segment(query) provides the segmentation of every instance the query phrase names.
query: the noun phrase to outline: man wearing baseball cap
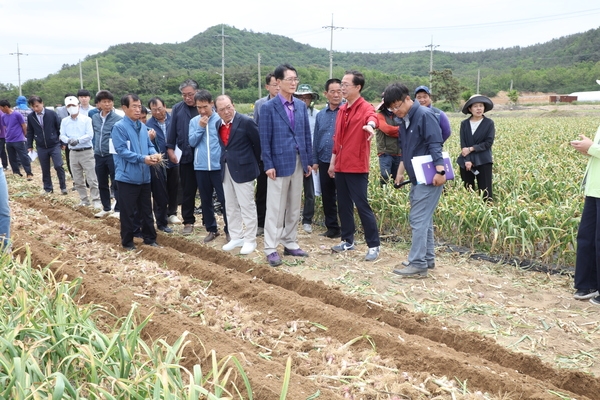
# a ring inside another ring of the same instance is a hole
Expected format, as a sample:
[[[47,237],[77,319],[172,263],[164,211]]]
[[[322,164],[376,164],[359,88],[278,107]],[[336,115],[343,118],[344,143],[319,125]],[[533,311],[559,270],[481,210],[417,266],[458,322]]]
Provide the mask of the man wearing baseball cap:
[[[444,142],[448,139],[451,134],[451,129],[449,120],[447,116],[444,112],[439,109],[432,106],[432,102],[430,89],[426,86],[423,85],[416,88],[414,94],[416,99],[421,106],[428,107],[436,116],[439,122],[440,127],[442,131],[442,138]]]
[[[67,96],[64,103],[69,116],[62,119],[60,129],[60,139],[63,143],[67,143],[70,151],[70,164],[75,188],[79,194],[80,198],[79,206],[90,206],[90,196],[93,206],[98,209],[102,208],[100,201],[97,178],[95,170],[95,163],[92,143],[93,135],[93,131],[92,122],[90,118],[80,113],[79,102],[78,98],[74,96]],[[90,195],[89,197],[86,186],[86,180],[90,188]]]

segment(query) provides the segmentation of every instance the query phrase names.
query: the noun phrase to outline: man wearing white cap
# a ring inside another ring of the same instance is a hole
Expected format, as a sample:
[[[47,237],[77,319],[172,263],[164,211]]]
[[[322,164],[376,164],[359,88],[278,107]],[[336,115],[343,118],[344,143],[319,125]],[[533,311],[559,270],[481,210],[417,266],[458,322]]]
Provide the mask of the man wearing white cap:
[[[93,133],[92,122],[90,118],[84,115],[80,114],[79,105],[79,100],[74,96],[69,96],[65,98],[65,105],[68,112],[69,116],[62,119],[60,130],[60,139],[63,143],[67,143],[70,151],[70,165],[73,176],[74,185],[80,197],[80,202],[79,206],[89,206],[91,198],[94,208],[100,209],[101,205],[100,201],[97,178],[95,171],[95,163],[92,145]],[[88,196],[86,185],[86,180],[90,188],[90,196]]]

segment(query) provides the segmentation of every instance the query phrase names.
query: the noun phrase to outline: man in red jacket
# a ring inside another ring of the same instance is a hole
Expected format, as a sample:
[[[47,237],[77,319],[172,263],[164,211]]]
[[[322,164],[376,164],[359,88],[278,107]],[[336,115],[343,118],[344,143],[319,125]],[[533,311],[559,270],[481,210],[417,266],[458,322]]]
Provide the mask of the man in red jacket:
[[[371,140],[378,123],[374,107],[360,96],[365,84],[365,80],[363,74],[357,71],[347,71],[342,80],[341,87],[343,96],[348,101],[340,107],[336,121],[333,150],[329,171],[329,175],[334,178],[337,190],[338,206],[338,212],[341,224],[341,243],[331,248],[333,252],[342,252],[355,249],[354,242],[355,225],[354,220],[353,206],[356,206],[365,234],[365,238],[368,248],[365,261],[374,261],[379,255],[380,240],[376,220],[368,202],[367,195]]]

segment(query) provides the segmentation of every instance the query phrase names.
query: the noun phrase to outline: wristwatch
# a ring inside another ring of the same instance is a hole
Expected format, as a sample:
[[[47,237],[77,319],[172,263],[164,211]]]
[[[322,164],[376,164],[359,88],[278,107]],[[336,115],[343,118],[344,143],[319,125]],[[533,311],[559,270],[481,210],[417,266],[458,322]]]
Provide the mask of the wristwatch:
[[[446,172],[445,170],[437,171],[436,169],[436,174],[439,174],[443,176],[447,173]]]

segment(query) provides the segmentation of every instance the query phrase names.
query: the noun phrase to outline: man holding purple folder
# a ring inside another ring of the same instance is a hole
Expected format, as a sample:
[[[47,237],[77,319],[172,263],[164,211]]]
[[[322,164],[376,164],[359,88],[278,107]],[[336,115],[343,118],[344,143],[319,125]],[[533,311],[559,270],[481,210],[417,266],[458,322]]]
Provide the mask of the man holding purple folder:
[[[397,185],[403,182],[405,170],[412,184],[409,197],[411,206],[409,219],[412,230],[412,244],[407,260],[392,271],[402,276],[427,276],[428,270],[435,267],[435,259],[433,229],[433,215],[443,190],[443,186],[446,181],[444,161],[442,154],[442,146],[443,142],[441,128],[435,115],[427,108],[420,105],[410,98],[408,89],[405,85],[395,83],[386,88],[384,94],[384,105],[400,119],[399,145],[402,150],[401,161],[395,180]],[[411,161],[414,157],[431,155],[436,172],[431,185],[418,184]]]

